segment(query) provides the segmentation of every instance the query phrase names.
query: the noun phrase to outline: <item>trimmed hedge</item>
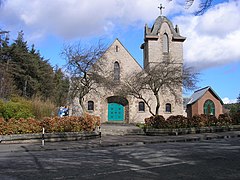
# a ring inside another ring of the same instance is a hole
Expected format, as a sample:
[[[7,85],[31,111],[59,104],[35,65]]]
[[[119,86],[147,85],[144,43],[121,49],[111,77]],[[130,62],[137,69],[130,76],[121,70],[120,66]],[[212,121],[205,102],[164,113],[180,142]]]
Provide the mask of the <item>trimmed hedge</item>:
[[[24,119],[22,118],[18,119],[12,118],[7,121],[6,121],[2,118],[0,118],[0,135],[18,134],[37,133],[41,133],[43,126],[45,129],[45,131],[50,133],[53,132],[81,132],[85,131],[89,132],[93,131],[96,127],[100,125],[100,117],[87,114],[86,114],[82,117],[62,117],[45,118],[41,121],[31,118]]]
[[[147,127],[151,127],[160,129],[165,128],[170,128],[175,129],[180,128],[199,127],[219,126],[227,126],[233,124],[232,121],[232,120],[228,114],[223,114],[219,115],[218,119],[214,116],[210,115],[206,115],[202,114],[203,115],[195,115],[191,118],[188,118],[184,116],[180,115],[175,116],[171,116],[165,120],[163,116],[159,115],[150,117],[145,119],[145,124]]]

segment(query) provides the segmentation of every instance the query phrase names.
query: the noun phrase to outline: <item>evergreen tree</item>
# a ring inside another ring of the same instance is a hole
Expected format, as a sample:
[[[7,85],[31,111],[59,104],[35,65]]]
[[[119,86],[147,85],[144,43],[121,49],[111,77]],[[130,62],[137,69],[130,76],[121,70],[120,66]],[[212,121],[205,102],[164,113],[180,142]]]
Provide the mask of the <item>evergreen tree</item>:
[[[61,69],[61,68],[56,67],[55,70],[54,80],[55,88],[55,92],[54,101],[57,106],[61,106],[65,104],[67,104],[68,93],[69,89],[69,81],[68,79],[64,74]]]
[[[18,35],[17,39],[11,44],[9,44],[9,39],[7,35],[4,39],[0,39],[0,98],[7,98],[13,94],[16,94],[25,97],[30,98],[35,97],[39,97],[43,100],[50,100],[59,106],[65,104],[66,104],[69,86],[69,82],[60,68],[53,69],[53,67],[49,64],[48,60],[45,60],[35,48],[33,44],[30,49],[28,46],[27,41],[24,41],[24,34],[21,30]]]
[[[237,98],[237,103],[240,104],[240,92],[239,95]]]
[[[13,78],[9,69],[10,55],[9,56],[10,52],[9,41],[8,31],[4,31],[0,30],[0,98],[8,98],[11,94],[15,92],[15,87],[13,82]]]

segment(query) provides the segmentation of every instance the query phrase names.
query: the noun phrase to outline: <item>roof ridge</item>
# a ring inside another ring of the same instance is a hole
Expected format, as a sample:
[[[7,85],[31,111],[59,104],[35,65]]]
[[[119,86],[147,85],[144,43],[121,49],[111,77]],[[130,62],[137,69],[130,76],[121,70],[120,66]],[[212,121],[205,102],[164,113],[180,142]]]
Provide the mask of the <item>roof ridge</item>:
[[[201,91],[205,89],[207,89],[212,88],[210,86],[206,86],[206,87],[199,89],[193,92],[195,93]]]

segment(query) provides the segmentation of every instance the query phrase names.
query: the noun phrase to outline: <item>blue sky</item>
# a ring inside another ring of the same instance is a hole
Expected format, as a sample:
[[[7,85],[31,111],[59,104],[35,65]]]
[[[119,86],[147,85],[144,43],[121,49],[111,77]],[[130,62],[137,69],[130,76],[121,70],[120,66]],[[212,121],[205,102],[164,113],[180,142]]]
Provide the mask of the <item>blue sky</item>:
[[[183,0],[96,0],[10,0],[4,0],[4,3],[0,10],[0,29],[10,31],[10,38],[16,38],[17,32],[23,30],[25,34],[25,39],[30,45],[35,44],[36,49],[40,50],[41,55],[50,62],[53,66],[57,65],[61,67],[67,62],[59,55],[64,45],[73,42],[80,41],[85,44],[92,44],[102,38],[109,46],[117,37],[138,62],[142,65],[142,53],[140,46],[143,42],[144,24],[151,26],[160,13],[158,7],[161,2],[164,7],[163,15],[168,17],[172,21],[174,26],[179,25],[181,35],[188,37],[184,44],[184,62],[189,65],[194,67],[200,71],[200,78],[199,87],[211,86],[226,103],[235,101],[240,92],[240,52],[239,48],[240,40],[240,0],[213,0],[213,4],[203,16],[194,16],[193,12],[196,11],[201,0],[195,0],[193,5],[187,9]],[[184,96],[190,96],[192,92],[190,92]]]

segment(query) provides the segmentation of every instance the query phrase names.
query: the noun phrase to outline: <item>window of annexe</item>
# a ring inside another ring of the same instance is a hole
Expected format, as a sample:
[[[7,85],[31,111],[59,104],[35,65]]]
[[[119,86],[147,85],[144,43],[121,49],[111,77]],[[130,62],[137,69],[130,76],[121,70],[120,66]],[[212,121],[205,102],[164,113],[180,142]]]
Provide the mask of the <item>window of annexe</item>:
[[[169,39],[167,34],[165,32],[163,35],[163,53],[169,53]]]
[[[206,100],[203,107],[204,109],[204,114],[209,115],[215,115],[215,106],[213,101],[211,100]]]
[[[88,101],[88,110],[90,111],[94,111],[94,102],[92,101]]]
[[[167,103],[165,107],[165,112],[171,113],[172,112],[172,108],[170,103]]]
[[[139,111],[144,112],[145,110],[145,106],[144,102],[139,102]]]
[[[116,61],[114,64],[114,80],[119,81],[120,79],[120,66],[118,62]]]

